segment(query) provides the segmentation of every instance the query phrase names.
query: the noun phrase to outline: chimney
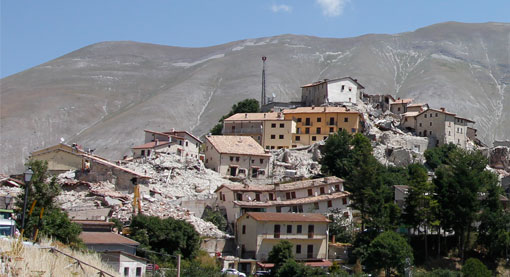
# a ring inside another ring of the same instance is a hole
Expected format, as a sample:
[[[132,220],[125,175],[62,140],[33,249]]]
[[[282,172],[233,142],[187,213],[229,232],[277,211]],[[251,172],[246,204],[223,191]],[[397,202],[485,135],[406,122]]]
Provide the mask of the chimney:
[[[311,109],[312,107],[312,111],[315,107],[315,105],[312,105]]]
[[[282,118],[283,117],[282,112],[278,112],[278,115],[277,113],[278,118]]]
[[[328,107],[324,106],[324,112],[326,112],[327,108]]]
[[[445,112],[445,108],[443,107],[442,107],[439,109],[443,112]]]
[[[400,100],[402,98],[398,97],[397,100]]]
[[[173,128],[171,128],[171,132],[174,133],[175,131],[175,129]]]
[[[245,113],[245,118],[247,118],[247,113]]]
[[[264,113],[264,118],[266,118],[266,113]]]

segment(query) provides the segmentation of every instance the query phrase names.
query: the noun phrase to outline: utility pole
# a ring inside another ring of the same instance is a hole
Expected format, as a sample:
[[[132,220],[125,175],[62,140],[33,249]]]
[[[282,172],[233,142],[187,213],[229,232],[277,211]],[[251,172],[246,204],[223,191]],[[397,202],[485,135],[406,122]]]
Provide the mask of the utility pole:
[[[181,272],[181,254],[177,254],[177,277],[180,277],[181,275],[180,276]]]
[[[261,103],[260,101],[261,109],[266,103],[266,93],[265,76],[265,62],[267,59],[267,57],[263,56],[262,59],[263,63],[262,76],[262,86],[261,99]]]

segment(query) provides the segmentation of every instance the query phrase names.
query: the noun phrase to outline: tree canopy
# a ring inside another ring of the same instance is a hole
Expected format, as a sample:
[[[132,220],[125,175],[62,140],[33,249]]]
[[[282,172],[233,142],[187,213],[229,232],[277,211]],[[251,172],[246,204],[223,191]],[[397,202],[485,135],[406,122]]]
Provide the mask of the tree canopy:
[[[279,268],[289,260],[290,260],[294,259],[293,250],[293,244],[287,240],[283,240],[274,245],[271,251],[269,252],[267,260],[268,260],[268,262],[275,264],[274,265],[273,271],[272,269],[273,274],[277,272]]]
[[[389,276],[391,269],[396,269],[398,272],[403,273],[405,268],[413,264],[413,252],[411,247],[402,236],[392,231],[387,231],[379,235],[371,242],[365,255],[363,258],[364,263],[368,271],[374,271],[382,269],[386,270],[386,276]]]
[[[200,238],[198,233],[192,225],[182,220],[178,220],[171,218],[162,219],[155,216],[138,215],[133,217],[130,227],[131,238],[140,243],[140,255],[150,258],[157,261],[168,261],[172,258],[170,255],[182,254],[183,258],[187,259],[191,259],[195,257],[199,248]]]
[[[47,171],[48,166],[46,161],[35,160],[31,160],[26,164],[33,170],[33,175],[29,186],[28,186],[27,209],[26,215],[24,237],[32,237],[37,227],[39,230],[38,236],[51,237],[71,246],[76,247],[82,246],[79,237],[82,229],[76,224],[71,222],[66,213],[57,204],[56,198],[61,192],[61,187],[56,181],[55,177],[49,178]],[[15,209],[18,214],[23,214],[23,207],[25,192],[25,185],[22,185],[22,190],[17,196],[16,207]],[[35,201],[35,207],[31,216],[29,216],[29,209]],[[42,220],[39,219],[42,208],[44,208]],[[17,225],[21,227],[21,216],[17,221]]]

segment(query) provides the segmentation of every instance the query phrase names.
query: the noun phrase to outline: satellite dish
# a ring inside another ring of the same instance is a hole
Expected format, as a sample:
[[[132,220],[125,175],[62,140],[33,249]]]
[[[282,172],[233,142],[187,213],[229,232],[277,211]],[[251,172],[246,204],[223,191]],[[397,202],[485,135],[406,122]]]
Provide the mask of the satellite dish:
[[[62,136],[60,139],[60,143],[64,143],[65,140]]]

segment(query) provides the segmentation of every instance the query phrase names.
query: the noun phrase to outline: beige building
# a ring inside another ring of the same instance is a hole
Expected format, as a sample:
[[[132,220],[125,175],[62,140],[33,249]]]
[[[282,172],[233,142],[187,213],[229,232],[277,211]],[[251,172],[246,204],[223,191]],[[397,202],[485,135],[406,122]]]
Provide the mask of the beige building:
[[[418,103],[412,104],[413,103],[407,105],[406,113],[407,112],[421,112],[425,110],[429,109],[429,105],[424,103]]]
[[[350,77],[343,77],[345,78],[331,79],[333,80],[326,79],[302,86],[302,102],[304,106],[316,106],[338,104],[343,104],[350,105],[358,103],[362,98],[364,88],[357,80]]]
[[[257,143],[254,139],[248,136],[207,136],[205,144],[205,166],[216,171],[222,175],[243,178],[264,178],[269,176],[269,164],[270,154],[266,154],[261,145]]]
[[[368,104],[369,104],[376,109],[379,109],[384,112],[390,109],[390,105],[396,100],[392,96],[388,94],[382,95],[374,95],[363,93],[363,101]]]
[[[71,170],[78,170],[84,168],[85,166],[83,159],[83,154],[87,154],[78,145],[74,144],[72,146],[62,143],[56,145],[36,151],[32,152],[30,158],[36,160],[48,161],[48,171],[52,174],[59,174]]]
[[[144,144],[133,147],[132,146],[133,158],[138,158],[149,157],[157,152],[173,153],[184,158],[199,158],[200,145],[203,144],[201,140],[187,131],[176,131],[172,129],[170,132],[159,132],[148,130],[144,130],[145,134]]]
[[[343,107],[328,107],[301,107],[294,109],[283,110],[285,120],[291,120],[296,122],[296,131],[293,135],[292,143],[292,147],[296,147],[306,145],[310,145],[319,141],[327,139],[330,134],[335,133],[339,130],[345,130],[351,134],[360,132],[362,128],[363,115],[356,111]]]
[[[295,133],[295,123],[291,120],[286,120],[281,112],[270,112],[268,113],[239,113],[231,116],[224,120],[223,130],[222,131],[223,135],[227,135],[250,136],[266,149],[273,149],[290,148],[292,143],[292,134]]]
[[[318,213],[323,214],[331,212],[333,210],[341,212],[348,220],[352,219],[352,213],[350,207],[349,192],[345,191],[343,185],[344,181],[337,177],[332,176],[322,178],[272,185],[254,185],[232,184],[225,184],[221,186],[215,191],[217,196],[218,206],[224,209],[229,223],[234,223],[237,218],[247,212],[266,212],[289,213]]]
[[[412,99],[402,99],[398,98],[397,100],[393,101],[390,105],[390,111],[395,114],[402,114],[407,112],[407,107],[412,101]]]
[[[302,214],[289,214],[275,213],[249,212],[240,217],[237,221],[236,232],[237,242],[240,248],[242,258],[251,258],[260,261],[266,261],[269,253],[276,244],[283,240],[290,241],[294,246],[293,252],[295,259],[300,261],[321,260],[327,259],[328,226],[329,221],[324,215],[304,213]]]
[[[415,131],[418,136],[425,136],[433,140],[434,145],[439,146],[444,144],[453,143],[465,149],[467,142],[467,131],[468,125],[471,125],[475,123],[474,121],[464,118],[456,116],[456,114],[448,112],[443,108],[439,109],[429,109],[422,112],[415,116]]]

